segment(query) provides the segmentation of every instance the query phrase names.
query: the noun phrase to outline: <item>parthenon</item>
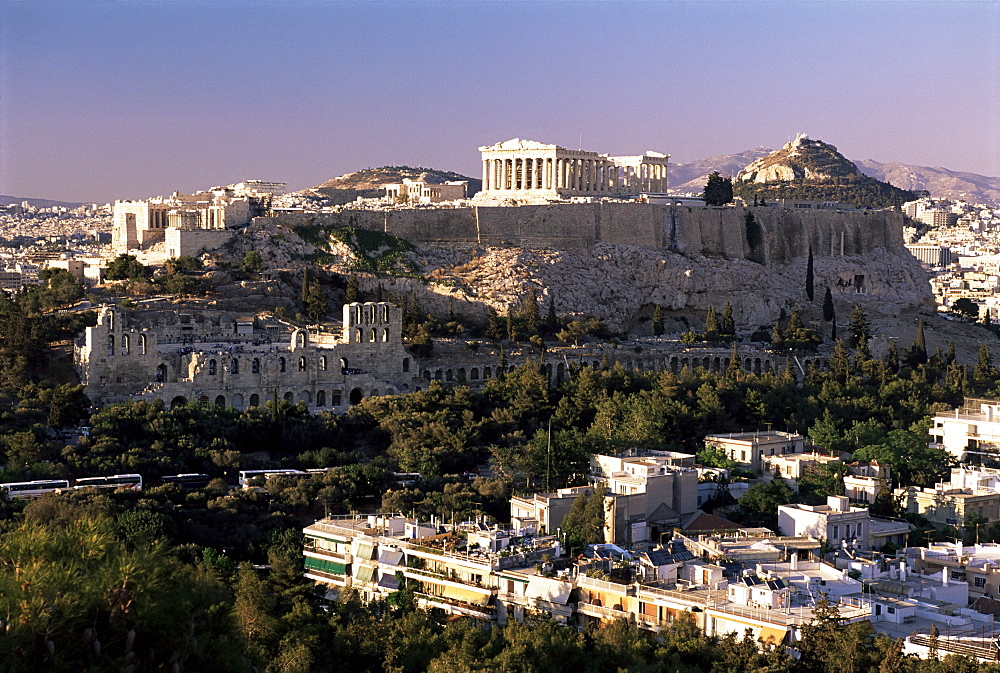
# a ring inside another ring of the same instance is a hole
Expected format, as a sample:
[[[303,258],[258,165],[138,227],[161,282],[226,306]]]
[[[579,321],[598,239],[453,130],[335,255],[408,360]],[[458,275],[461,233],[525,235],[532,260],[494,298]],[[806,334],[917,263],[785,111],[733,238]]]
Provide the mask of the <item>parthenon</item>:
[[[572,150],[556,145],[521,139],[513,139],[491,146],[480,147],[483,163],[483,197],[522,199],[558,199],[573,196],[605,196],[632,195],[644,192],[663,193],[667,188],[669,155],[650,151],[642,155],[614,157],[592,151]]]

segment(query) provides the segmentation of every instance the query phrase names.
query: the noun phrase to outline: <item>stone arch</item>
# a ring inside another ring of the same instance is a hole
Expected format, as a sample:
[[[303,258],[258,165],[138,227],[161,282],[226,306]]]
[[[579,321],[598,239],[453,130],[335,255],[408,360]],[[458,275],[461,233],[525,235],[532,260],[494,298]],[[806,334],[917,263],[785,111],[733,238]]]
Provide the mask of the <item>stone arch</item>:
[[[753,370],[752,369],[753,363],[752,358],[747,358],[745,359],[744,364],[744,370],[748,372]]]
[[[487,366],[483,368],[483,379],[489,379],[493,376],[492,375],[491,367]]]
[[[445,380],[449,382],[453,381],[453,372],[451,369],[447,369],[445,373]]]
[[[767,373],[772,373],[773,371],[773,364],[772,360],[769,358],[764,361],[764,366],[766,374]]]
[[[331,393],[331,397],[330,402],[331,406],[340,406],[342,403],[342,390],[333,390]]]
[[[679,359],[676,357],[671,357],[669,367],[671,372],[675,374],[679,373]]]
[[[226,407],[226,400],[224,395],[218,395],[215,399],[215,406],[222,407]]]
[[[284,401],[288,402],[289,404],[294,403],[294,395],[293,393],[289,391],[284,394]]]
[[[713,371],[717,373],[721,371],[721,361],[720,357],[716,356],[713,361],[712,366]]]
[[[759,358],[755,358],[754,363],[754,373],[759,374],[761,373],[761,358],[757,357]]]
[[[377,336],[376,329],[372,328],[374,329],[370,329],[370,341],[373,343],[377,342]]]
[[[307,391],[301,391],[298,396],[298,402],[304,402],[307,404],[311,404],[311,394]]]
[[[410,358],[403,358],[402,365],[402,372],[407,373],[410,371]]]
[[[208,375],[213,376],[217,374],[217,361],[214,359],[210,359],[208,363]]]
[[[253,358],[251,364],[251,373],[257,374],[260,373],[260,358]]]
[[[458,369],[457,374],[457,381],[460,383],[465,383],[467,379],[466,378],[467,375],[464,367]]]
[[[429,382],[432,378],[432,376],[430,370],[424,370],[423,375],[424,380]]]
[[[387,396],[395,395],[396,391],[392,388],[387,388],[384,394]]]
[[[710,368],[710,358],[708,357],[704,357],[702,365],[706,370]]]
[[[239,374],[239,358],[233,358],[230,363],[230,369],[231,373],[235,374]]]
[[[547,378],[551,379],[553,375],[553,368],[551,363],[547,363],[545,366],[546,374]]]
[[[115,337],[112,333],[108,338],[108,349],[107,353],[110,357],[115,355]]]
[[[147,338],[144,334],[139,336],[139,352],[142,356],[147,354]]]
[[[319,371],[327,371],[327,358],[326,354],[319,357],[318,361]]]
[[[359,327],[356,331],[357,340],[360,344],[365,342],[364,334],[364,330],[360,328]]]
[[[323,390],[318,390],[316,396],[316,407],[326,407],[326,392]]]
[[[441,369],[437,369],[439,370],[436,370],[434,376],[435,380],[442,380],[443,376],[443,373]]]
[[[296,331],[294,335],[295,345],[298,348],[303,348],[308,345],[308,337],[306,331],[301,329]]]
[[[382,341],[384,342],[388,342],[389,340],[389,330],[387,329],[383,329],[382,332]]]
[[[478,380],[479,378],[479,370],[477,367],[473,367],[470,371],[470,379],[473,380]]]
[[[233,395],[231,402],[233,408],[242,410],[244,407],[244,399],[242,395],[238,393]]]
[[[565,376],[565,364],[561,362],[557,364],[556,371],[556,377],[557,381],[562,381]]]
[[[302,372],[306,370],[307,365],[305,356],[300,356],[298,363],[298,371]]]
[[[279,372],[284,373],[286,370],[286,360],[284,357],[280,357],[278,363]]]
[[[349,397],[349,402],[351,405],[355,405],[361,402],[363,398],[363,391],[359,388],[355,388],[350,391]]]
[[[340,360],[341,369],[345,371],[349,367],[347,358],[346,358],[341,357]]]
[[[249,407],[260,407],[260,399],[258,394],[255,393],[250,395],[249,402]]]
[[[123,334],[121,339],[122,353],[124,355],[129,355],[130,353],[131,339],[129,334]]]
[[[157,366],[156,370],[155,379],[158,382],[163,382],[167,380],[168,375],[168,371],[167,367],[165,363],[162,363]]]
[[[186,398],[182,396],[176,396],[171,400],[170,405],[171,409],[179,407],[185,406],[188,402]]]

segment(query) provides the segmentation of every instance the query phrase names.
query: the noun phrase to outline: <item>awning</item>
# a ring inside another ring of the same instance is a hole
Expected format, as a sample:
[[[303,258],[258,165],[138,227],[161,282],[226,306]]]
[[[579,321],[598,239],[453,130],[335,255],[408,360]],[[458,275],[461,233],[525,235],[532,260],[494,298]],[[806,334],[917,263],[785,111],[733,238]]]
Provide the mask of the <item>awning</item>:
[[[443,586],[442,596],[474,605],[486,605],[490,595],[449,586]]]
[[[781,644],[787,632],[787,629],[765,626],[760,629],[760,632],[758,638],[760,641],[768,644],[772,644],[776,646]]]
[[[306,556],[304,560],[305,569],[314,570],[343,575],[346,574],[346,564],[340,563],[333,561]]]
[[[537,576],[533,576],[528,586],[525,591],[525,596],[529,597],[538,598],[555,603],[562,604],[567,604],[572,587],[568,582]]]
[[[373,543],[364,541],[354,540],[353,545],[353,553],[355,557],[364,560],[372,560],[374,552],[374,547]]]
[[[380,552],[378,561],[380,565],[399,566],[403,556],[403,552],[398,550],[386,549],[381,549]]]
[[[378,583],[379,586],[395,590],[399,588],[399,582],[395,574],[396,573],[389,573],[383,572],[380,576]]]
[[[360,582],[371,582],[374,574],[374,568],[369,566],[355,564],[354,573],[353,577]]]

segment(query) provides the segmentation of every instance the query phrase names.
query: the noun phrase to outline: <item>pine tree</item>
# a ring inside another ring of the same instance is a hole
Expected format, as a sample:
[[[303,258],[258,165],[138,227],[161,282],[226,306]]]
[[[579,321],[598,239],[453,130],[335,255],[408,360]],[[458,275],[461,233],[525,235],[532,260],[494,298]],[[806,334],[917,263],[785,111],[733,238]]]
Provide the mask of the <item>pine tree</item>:
[[[989,348],[986,344],[982,344],[979,350],[977,363],[973,370],[973,378],[978,382],[988,382],[993,380],[995,373],[992,363],[991,353]]]
[[[807,296],[810,302],[814,300],[814,262],[811,244],[808,249],[807,269],[806,270],[805,287]]]
[[[301,301],[305,303],[309,294],[310,289],[309,278],[309,271],[308,267],[303,267],[303,274],[301,292]]]
[[[654,336],[662,336],[664,333],[664,312],[662,306],[657,303],[654,308],[652,323],[652,328]]]
[[[956,355],[954,343],[951,341],[949,341],[945,357],[947,363],[950,364],[954,363],[956,359]]]
[[[738,379],[741,371],[740,358],[738,351],[737,344],[734,340],[731,355],[725,372],[726,378],[734,378]]]
[[[355,274],[351,274],[348,279],[347,286],[345,292],[345,303],[351,303],[356,302],[360,300],[359,282]]]
[[[547,314],[545,324],[545,330],[548,335],[554,335],[558,329],[559,325],[554,302],[554,296],[550,291]]]
[[[849,318],[849,331],[851,335],[851,340],[852,346],[856,347],[862,339],[869,341],[871,337],[869,320],[864,310],[861,305],[856,303]]]
[[[528,292],[521,302],[520,316],[523,320],[526,334],[528,337],[536,335],[540,332],[541,322],[537,298],[537,294],[534,288],[529,288]]]
[[[709,176],[703,192],[703,197],[707,206],[720,206],[733,201],[733,187],[731,178],[723,178],[719,172],[715,171]]]
[[[917,334],[909,352],[909,360],[911,365],[915,366],[927,363],[927,355],[923,321],[921,318],[918,322]]]
[[[318,280],[316,280],[309,286],[304,303],[305,312],[314,322],[318,322],[329,312],[329,305]]]

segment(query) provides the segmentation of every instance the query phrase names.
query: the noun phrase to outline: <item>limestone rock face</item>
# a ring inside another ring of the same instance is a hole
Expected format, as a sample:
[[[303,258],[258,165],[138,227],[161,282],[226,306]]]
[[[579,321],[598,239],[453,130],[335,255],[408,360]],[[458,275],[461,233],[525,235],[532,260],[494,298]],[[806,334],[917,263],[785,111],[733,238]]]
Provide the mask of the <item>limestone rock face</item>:
[[[813,140],[800,133],[795,139],[776,151],[752,162],[737,174],[734,182],[768,183],[801,180],[822,180],[855,176],[859,176],[860,172],[856,166],[837,151],[836,147],[818,140]]]

